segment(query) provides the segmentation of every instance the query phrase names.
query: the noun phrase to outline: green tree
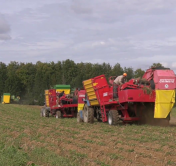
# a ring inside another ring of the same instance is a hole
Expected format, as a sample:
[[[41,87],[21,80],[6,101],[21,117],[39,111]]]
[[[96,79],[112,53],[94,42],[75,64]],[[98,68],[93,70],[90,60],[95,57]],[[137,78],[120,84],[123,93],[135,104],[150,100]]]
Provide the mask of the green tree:
[[[99,75],[105,74],[103,71],[103,66],[101,64],[95,63],[97,64],[93,64],[92,67],[92,72],[91,73],[92,77],[95,77]]]
[[[111,76],[112,68],[110,64],[108,63],[103,63],[102,66],[102,71],[104,75],[105,73],[105,75],[107,79]]]
[[[2,95],[5,91],[4,90],[7,77],[7,68],[6,64],[5,64],[1,62],[0,63],[0,96],[2,96]]]
[[[160,63],[153,63],[151,67],[151,68],[154,67],[165,67]]]
[[[129,80],[133,78],[134,78],[134,73],[133,68],[129,67],[129,68],[124,67],[124,72],[127,73],[127,80]]]
[[[65,82],[62,72],[62,64],[59,60],[55,65],[55,72],[56,84],[63,84],[61,83]]]
[[[122,75],[125,71],[127,74],[127,80],[136,77],[143,77],[144,71],[139,68],[134,71],[132,67],[126,67],[122,68],[120,64],[118,63],[112,66],[108,63],[101,63],[103,64],[95,63],[96,64],[88,63],[76,63],[68,58],[67,60],[63,61],[58,61],[57,63],[51,62],[47,63],[43,63],[39,61],[35,64],[29,63],[19,63],[14,61],[7,65],[1,62],[0,63],[0,95],[5,92],[9,92],[14,95],[20,95],[21,98],[26,101],[25,104],[39,104],[43,105],[44,99],[44,90],[52,88],[54,84],[69,84],[72,88],[79,87],[83,86],[82,81],[104,74],[108,80],[108,76],[117,76]],[[159,63],[154,63],[151,67],[164,67]],[[39,101],[36,103],[33,101]]]
[[[120,64],[118,63],[114,65],[111,71],[111,76],[117,76],[122,75],[124,71]]]
[[[20,65],[16,72],[18,78],[20,79],[22,91],[20,98],[21,98],[21,102],[24,104],[34,104],[34,98],[33,91],[34,83],[35,79],[36,69],[35,65],[31,63],[20,63]]]
[[[77,63],[77,75],[75,79],[75,87],[83,88],[83,86],[82,82],[87,79],[85,73],[85,65],[82,61],[81,63]]]
[[[136,78],[140,77],[141,79],[143,75],[144,75],[145,71],[139,68],[135,70],[134,73],[134,77]]]
[[[72,86],[73,87],[77,86],[75,85],[77,74],[78,76],[78,74],[77,70],[78,72],[77,66],[74,61],[68,59],[62,62],[62,70],[63,80],[63,84],[67,84]]]
[[[50,88],[49,85],[48,74],[46,74],[47,70],[48,70],[48,66],[47,63],[43,63],[39,61],[36,64],[36,71],[34,84],[33,93],[35,101],[37,101],[37,104],[43,105],[44,101],[44,91],[45,89],[49,89]]]
[[[14,61],[10,63],[7,67],[7,78],[5,82],[5,91],[11,93],[13,95],[20,96],[23,90],[23,86],[21,82],[21,81],[17,75],[16,71],[17,71],[19,67],[19,63]]]

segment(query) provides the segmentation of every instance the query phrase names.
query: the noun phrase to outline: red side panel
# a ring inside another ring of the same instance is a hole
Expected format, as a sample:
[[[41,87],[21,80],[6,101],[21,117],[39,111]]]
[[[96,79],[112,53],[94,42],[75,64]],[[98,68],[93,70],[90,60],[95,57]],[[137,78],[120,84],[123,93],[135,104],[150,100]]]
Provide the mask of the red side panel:
[[[151,95],[146,94],[142,89],[131,89],[127,90],[119,91],[119,101],[120,103],[129,102],[154,102],[155,100],[155,91],[153,91]]]
[[[84,104],[83,98],[84,99],[85,99],[85,95],[86,91],[84,90],[80,90],[78,93],[78,103],[80,104]]]
[[[112,92],[112,88],[109,88],[109,86],[107,86],[96,90],[97,97],[98,95],[100,99],[100,104],[103,105],[104,105],[104,102],[109,102],[111,98],[112,101],[112,94],[113,96]]]
[[[49,92],[49,106],[52,107],[56,105],[56,90],[54,89],[50,89]]]
[[[94,78],[93,81],[93,86],[95,90],[96,96],[100,104],[102,105],[105,103],[103,102],[108,102],[111,98],[112,100],[112,87],[109,86],[106,79],[105,75],[101,75],[99,76]]]
[[[101,75],[99,76],[98,76],[94,78],[93,79],[93,84],[94,88],[98,88],[96,89],[101,88],[108,85],[105,75]]]
[[[149,81],[153,78],[153,70],[152,69],[148,69],[144,74],[142,78],[144,78]]]

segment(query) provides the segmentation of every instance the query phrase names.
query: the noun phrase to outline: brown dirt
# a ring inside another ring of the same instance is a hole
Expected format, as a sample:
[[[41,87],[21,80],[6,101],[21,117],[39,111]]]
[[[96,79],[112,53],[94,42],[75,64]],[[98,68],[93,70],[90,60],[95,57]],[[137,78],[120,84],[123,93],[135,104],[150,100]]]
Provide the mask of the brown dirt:
[[[176,117],[171,117],[170,122],[170,126],[175,126],[176,128]]]
[[[170,161],[176,165],[176,158],[174,157],[176,154],[176,149],[171,147],[175,147],[176,128],[176,118],[171,117],[170,123],[172,127],[165,128],[149,126],[144,127],[143,125],[139,126],[109,126],[103,123],[86,124],[84,123],[78,124],[75,119],[61,119],[57,120],[54,118],[41,118],[38,114],[38,118],[34,119],[33,120],[27,117],[22,123],[20,120],[20,116],[18,120],[10,114],[3,117],[3,114],[1,114],[2,119],[4,119],[4,124],[9,118],[9,122],[14,130],[15,131],[7,130],[7,134],[10,136],[8,142],[12,139],[18,139],[22,133],[26,134],[27,136],[22,138],[20,142],[21,148],[30,154],[30,151],[36,147],[44,147],[57,154],[61,156],[66,157],[72,159],[75,150],[76,156],[87,155],[87,157],[78,157],[81,166],[88,165],[90,166],[103,165],[103,162],[112,166],[122,165],[131,166],[141,166],[145,165],[164,166]],[[19,131],[16,126],[16,120],[20,122],[25,126],[23,130]],[[35,114],[37,106],[28,106],[35,109],[31,114]],[[144,141],[143,136],[146,138],[146,142]],[[29,161],[28,165],[31,163]]]
[[[154,165],[156,166],[165,165],[168,160],[172,160],[172,161],[176,162],[176,158],[170,157],[165,154],[170,150],[165,148],[165,151],[159,152],[154,151],[160,147],[160,144],[146,143],[138,145],[139,143],[135,141],[129,141],[125,143],[121,144],[115,144],[115,140],[119,140],[124,141],[116,136],[109,137],[109,135],[103,135],[103,139],[99,139],[102,135],[98,133],[90,138],[92,131],[81,131],[80,134],[76,135],[75,138],[71,138],[64,134],[60,137],[62,141],[58,141],[58,137],[53,133],[48,136],[46,129],[38,129],[36,133],[42,133],[42,137],[39,139],[44,140],[44,144],[39,141],[29,141],[31,140],[26,138],[21,141],[23,142],[21,146],[26,150],[32,149],[37,146],[38,147],[46,147],[50,150],[53,151],[59,155],[64,156],[71,157],[70,150],[74,150],[78,153],[83,154],[87,154],[88,157],[86,159],[82,159],[82,163],[89,163],[90,166],[96,165],[95,160],[104,161],[110,165],[114,166],[119,165]],[[98,141],[103,143],[106,145],[102,146],[97,144]],[[109,155],[111,154],[118,155],[114,159]],[[19,134],[14,132],[12,136],[16,136]],[[87,144],[86,140],[91,140],[93,141]],[[134,144],[135,142],[136,146],[129,146]],[[31,132],[27,130],[27,133],[30,134]],[[174,151],[176,155],[176,152],[175,148]],[[69,129],[68,127],[64,129]],[[77,131],[79,130],[74,130]]]

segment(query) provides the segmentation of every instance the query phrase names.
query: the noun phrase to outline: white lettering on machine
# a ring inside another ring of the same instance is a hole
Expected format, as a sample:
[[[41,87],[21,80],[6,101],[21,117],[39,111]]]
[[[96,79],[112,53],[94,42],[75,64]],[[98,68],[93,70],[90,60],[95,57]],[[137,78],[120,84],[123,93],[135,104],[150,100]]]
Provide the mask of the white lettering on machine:
[[[162,83],[174,83],[175,80],[173,79],[160,79],[159,82]]]

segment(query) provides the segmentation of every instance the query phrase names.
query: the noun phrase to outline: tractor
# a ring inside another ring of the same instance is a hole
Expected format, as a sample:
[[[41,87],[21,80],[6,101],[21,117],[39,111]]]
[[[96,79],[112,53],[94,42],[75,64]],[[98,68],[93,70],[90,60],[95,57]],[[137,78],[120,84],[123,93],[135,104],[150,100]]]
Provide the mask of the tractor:
[[[78,96],[82,91],[77,88],[72,95],[71,93],[70,95],[70,85],[55,85],[53,89],[45,90],[45,106],[42,108],[40,113],[41,117],[45,117],[54,116],[57,118],[67,117],[67,118],[71,117],[75,117],[77,116],[78,100]]]

